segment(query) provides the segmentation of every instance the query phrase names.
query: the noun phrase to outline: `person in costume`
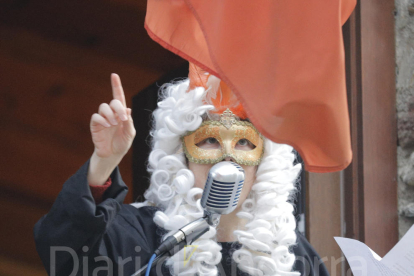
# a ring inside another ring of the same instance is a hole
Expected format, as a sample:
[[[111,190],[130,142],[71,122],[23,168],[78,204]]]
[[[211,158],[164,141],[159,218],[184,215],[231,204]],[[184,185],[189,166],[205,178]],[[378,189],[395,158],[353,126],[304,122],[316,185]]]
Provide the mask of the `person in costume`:
[[[50,212],[38,221],[34,229],[36,248],[49,275],[117,275],[131,275],[147,262],[162,240],[186,224],[204,215],[200,200],[209,169],[215,164],[224,160],[236,162],[244,168],[246,175],[245,183],[236,210],[227,215],[223,215],[217,228],[212,228],[189,248],[181,250],[162,265],[151,271],[152,275],[329,275],[317,254],[303,236],[297,233],[292,202],[296,180],[302,165],[293,165],[295,157],[290,146],[275,143],[265,138],[248,119],[242,105],[224,82],[191,63],[189,79],[162,86],[161,99],[153,114],[152,147],[148,162],[148,169],[151,174],[150,185],[145,194],[145,202],[128,205],[122,203],[127,192],[117,166],[130,147],[136,132],[131,118],[131,109],[127,108],[119,77],[115,74],[111,76],[114,98],[110,104],[101,104],[98,112],[92,116],[90,126],[95,149],[91,158],[65,183]]]

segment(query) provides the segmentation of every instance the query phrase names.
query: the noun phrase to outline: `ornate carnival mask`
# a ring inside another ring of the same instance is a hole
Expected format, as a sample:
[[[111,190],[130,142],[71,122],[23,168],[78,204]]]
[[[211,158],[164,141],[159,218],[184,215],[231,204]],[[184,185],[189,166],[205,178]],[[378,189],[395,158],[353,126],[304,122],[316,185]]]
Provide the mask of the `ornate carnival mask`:
[[[262,136],[250,122],[237,120],[231,111],[228,108],[220,117],[220,121],[214,121],[212,120],[204,121],[198,129],[192,132],[187,133],[183,138],[183,149],[189,161],[201,164],[214,164],[223,160],[228,157],[232,158],[236,162],[242,165],[254,166],[260,164],[264,150],[264,144]]]

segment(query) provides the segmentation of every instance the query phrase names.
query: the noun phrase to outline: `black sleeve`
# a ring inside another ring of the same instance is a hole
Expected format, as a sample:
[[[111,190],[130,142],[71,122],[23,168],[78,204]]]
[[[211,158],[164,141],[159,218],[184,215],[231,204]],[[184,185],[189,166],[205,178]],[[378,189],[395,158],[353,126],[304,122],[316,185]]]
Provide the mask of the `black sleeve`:
[[[293,251],[296,257],[296,261],[293,268],[293,271],[299,271],[302,275],[317,276],[329,276],[328,272],[325,265],[318,254],[303,235],[296,231],[297,237],[297,244],[293,247]]]
[[[153,246],[148,246],[145,234],[145,221],[141,221],[132,214],[134,207],[122,204],[127,193],[128,188],[123,181],[117,168],[111,173],[112,185],[105,191],[102,203],[96,206],[87,182],[88,160],[76,173],[65,182],[62,189],[48,214],[42,217],[34,226],[34,236],[37,250],[49,275],[117,275],[117,261],[126,262],[120,255],[130,255],[137,250],[131,252],[138,244],[144,249],[134,255],[148,259]],[[135,231],[133,237],[135,244],[125,244],[130,242],[121,231],[131,232],[131,228]],[[119,213],[124,209],[125,215],[120,217]],[[132,222],[124,221],[129,215]],[[149,212],[146,216],[150,218],[153,213]],[[108,271],[113,269],[113,273]],[[145,212],[144,208],[141,212]]]

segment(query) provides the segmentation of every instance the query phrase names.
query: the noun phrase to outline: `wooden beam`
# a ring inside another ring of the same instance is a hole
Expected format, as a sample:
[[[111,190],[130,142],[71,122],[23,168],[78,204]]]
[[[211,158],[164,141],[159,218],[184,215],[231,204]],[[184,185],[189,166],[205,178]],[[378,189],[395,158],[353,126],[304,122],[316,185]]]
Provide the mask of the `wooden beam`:
[[[341,262],[339,262],[342,254],[333,237],[342,235],[341,226],[341,200],[340,171],[333,173],[307,173],[307,199],[308,205],[306,217],[306,228],[309,241],[321,257],[321,262],[323,262],[331,275],[341,275]]]
[[[15,276],[27,275],[36,276],[47,276],[47,272],[46,271],[41,264],[32,265],[25,262],[17,261],[8,257],[0,257],[0,275]]]
[[[90,116],[97,111],[100,103],[111,101],[112,95],[109,79],[110,73],[114,71],[118,72],[122,78],[128,103],[131,104],[131,98],[139,91],[159,78],[159,73],[150,71],[109,58],[105,58],[86,50],[56,42],[48,41],[38,35],[19,30],[0,28],[0,34],[4,39],[0,45],[0,74],[2,78],[0,93],[0,125],[2,129],[2,136],[0,146],[3,156],[0,160],[0,166],[4,172],[0,177],[0,186],[21,193],[51,201],[55,198],[65,180],[72,174],[89,158],[93,150],[89,129]],[[131,185],[131,158],[129,154],[122,167],[124,180]],[[131,192],[128,200],[132,199]]]
[[[95,52],[121,61],[148,69],[166,72],[179,66],[184,62],[181,58],[166,50],[149,38],[144,27],[145,12],[139,4],[135,8],[130,5],[121,4],[117,1],[91,0],[87,1],[75,0],[67,0],[55,1],[51,0],[37,1],[6,0],[0,2],[0,21],[3,26],[12,27],[29,30],[53,41],[57,41]]]
[[[107,0],[105,1],[114,2],[132,7],[138,10],[142,13],[143,11],[144,13],[146,12],[147,4],[147,0]]]
[[[8,193],[0,192],[0,207],[2,211],[0,214],[0,220],[3,222],[0,228],[0,263],[3,258],[7,258],[9,261],[24,262],[39,267],[43,266],[37,253],[35,247],[33,232],[33,227],[37,220],[45,214],[48,210],[43,208],[43,206],[39,206],[31,200],[23,201],[19,194]],[[10,275],[8,274],[2,274],[1,271],[5,268],[0,265],[0,275]]]
[[[349,167],[344,171],[344,179],[345,185],[344,189],[345,211],[345,236],[351,238],[364,241],[364,219],[363,204],[364,200],[363,193],[363,143],[362,136],[363,132],[362,117],[362,91],[361,78],[362,74],[361,69],[361,38],[360,15],[359,2],[354,12],[343,28],[345,49],[348,99],[349,111],[351,126],[351,140],[353,152],[353,160]]]
[[[346,217],[347,231],[346,236],[359,239],[364,242],[380,255],[384,255],[395,245],[398,240],[397,183],[397,163],[396,159],[397,149],[395,86],[395,56],[394,33],[394,3],[390,1],[379,1],[370,0],[359,2],[355,13],[350,22],[346,47],[350,49],[352,60],[347,63],[351,65],[348,77],[348,88],[350,95],[354,161],[346,173]]]
[[[361,1],[361,69],[362,73],[363,133],[364,183],[364,211],[365,243],[379,254],[384,255],[398,242],[397,183],[397,163],[396,159],[397,149],[395,68],[394,2],[390,1],[370,1]]]

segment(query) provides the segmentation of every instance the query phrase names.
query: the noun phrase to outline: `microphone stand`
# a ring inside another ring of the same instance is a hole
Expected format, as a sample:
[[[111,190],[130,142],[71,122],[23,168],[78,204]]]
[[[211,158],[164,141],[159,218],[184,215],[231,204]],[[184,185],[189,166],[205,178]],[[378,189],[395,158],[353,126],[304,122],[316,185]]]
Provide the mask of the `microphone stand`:
[[[171,257],[179,251],[185,246],[192,243],[209,230],[210,225],[215,226],[219,223],[220,215],[211,213],[206,211],[205,216],[194,221],[186,225],[180,229],[174,234],[168,237],[155,251],[156,257],[152,263],[150,268],[152,268],[158,263],[161,258],[167,254]],[[144,275],[145,271],[147,270],[148,264],[147,264],[130,276],[137,276]]]
[[[151,268],[157,264],[161,257],[167,254],[171,257],[185,246],[192,243],[209,230],[210,226],[214,227],[218,225],[221,215],[230,213],[236,208],[240,194],[244,181],[244,170],[238,164],[227,161],[223,161],[213,166],[210,170],[201,200],[201,204],[204,208],[204,216],[186,225],[180,229],[174,234],[168,237],[155,251],[153,256],[151,257],[150,262],[152,261]],[[211,206],[207,204],[210,194],[212,190],[212,194],[217,193],[221,194],[224,190],[225,196],[220,198],[216,198],[212,195],[212,201],[218,203]],[[147,264],[131,276],[138,276],[143,274],[149,268]],[[223,185],[229,185],[229,187],[223,187]],[[214,179],[216,175],[218,179]]]

